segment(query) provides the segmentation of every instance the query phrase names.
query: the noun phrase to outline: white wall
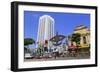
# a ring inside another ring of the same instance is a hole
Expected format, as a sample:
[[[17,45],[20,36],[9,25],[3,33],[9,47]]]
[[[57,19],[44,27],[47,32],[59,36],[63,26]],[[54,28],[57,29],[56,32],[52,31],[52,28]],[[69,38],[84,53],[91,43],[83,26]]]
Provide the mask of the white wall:
[[[0,73],[11,73],[10,68],[10,52],[11,54],[10,49],[10,30],[11,28],[10,25],[11,27],[10,22],[11,21],[10,18],[11,18],[10,11],[10,2],[14,0],[0,0]],[[100,4],[99,6],[100,0],[20,0],[23,1],[30,1],[39,2],[54,3],[70,4],[89,5],[95,5],[93,6],[97,5],[99,10],[97,11],[99,11],[98,14],[100,11]],[[55,70],[51,70],[47,71],[49,70],[41,71],[34,71],[37,73],[41,73],[39,72],[43,73],[45,72],[49,73],[53,73],[57,72],[61,73],[59,72],[70,73],[81,73],[79,72],[84,73],[88,73],[86,72],[91,73],[91,72],[95,73],[99,73],[100,71],[99,72],[100,65],[99,67],[83,68],[66,69]],[[99,49],[98,48],[99,53],[98,55],[100,56],[100,49]],[[97,28],[100,28],[100,25],[98,25],[99,27]],[[100,16],[100,14],[97,15]],[[100,29],[97,30],[100,31]],[[99,38],[98,40],[100,40],[100,38]],[[100,59],[99,57],[99,62],[100,60]],[[29,72],[32,73],[32,71]],[[19,0],[15,0],[17,1]],[[100,34],[99,36],[100,37]],[[100,48],[100,45],[99,47]]]

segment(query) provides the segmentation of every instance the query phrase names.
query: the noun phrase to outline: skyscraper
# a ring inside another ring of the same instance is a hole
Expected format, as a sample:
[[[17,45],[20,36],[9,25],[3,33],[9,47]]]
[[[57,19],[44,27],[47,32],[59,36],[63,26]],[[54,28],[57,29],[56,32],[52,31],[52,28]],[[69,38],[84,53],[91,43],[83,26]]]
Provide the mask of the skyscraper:
[[[38,41],[37,48],[39,44],[40,45],[47,45],[47,46],[49,50],[50,44],[50,40],[49,42],[50,38],[52,38],[54,35],[54,19],[50,16],[48,15],[44,15],[40,17],[39,20],[38,30],[37,39],[37,43]]]

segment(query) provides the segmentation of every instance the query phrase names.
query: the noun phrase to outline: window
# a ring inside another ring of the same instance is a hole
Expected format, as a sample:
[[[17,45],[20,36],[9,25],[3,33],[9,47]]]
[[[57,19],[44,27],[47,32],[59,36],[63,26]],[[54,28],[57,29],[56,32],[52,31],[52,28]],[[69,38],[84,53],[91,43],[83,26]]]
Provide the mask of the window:
[[[86,38],[87,37],[83,36],[83,43],[86,44]]]

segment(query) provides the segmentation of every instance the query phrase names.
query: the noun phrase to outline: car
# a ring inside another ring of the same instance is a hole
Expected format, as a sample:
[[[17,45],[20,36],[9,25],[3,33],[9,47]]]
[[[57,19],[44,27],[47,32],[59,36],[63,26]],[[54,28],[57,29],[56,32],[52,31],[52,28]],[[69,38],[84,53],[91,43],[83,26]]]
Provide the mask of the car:
[[[25,59],[32,59],[33,58],[30,53],[25,53]]]

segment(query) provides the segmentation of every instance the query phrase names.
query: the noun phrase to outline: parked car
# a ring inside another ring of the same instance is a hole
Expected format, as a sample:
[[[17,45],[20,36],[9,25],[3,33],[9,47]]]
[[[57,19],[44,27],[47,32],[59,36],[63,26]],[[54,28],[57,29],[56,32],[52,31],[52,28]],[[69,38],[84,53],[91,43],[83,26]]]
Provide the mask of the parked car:
[[[32,59],[33,58],[30,53],[25,53],[25,59]]]

